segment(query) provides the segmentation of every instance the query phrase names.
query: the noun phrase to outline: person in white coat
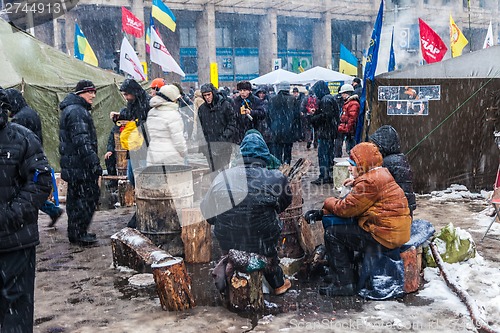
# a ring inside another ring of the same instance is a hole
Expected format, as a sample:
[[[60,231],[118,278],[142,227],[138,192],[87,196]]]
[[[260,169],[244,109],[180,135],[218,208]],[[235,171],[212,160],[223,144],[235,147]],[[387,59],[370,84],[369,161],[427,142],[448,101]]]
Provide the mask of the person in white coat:
[[[187,152],[187,147],[183,132],[184,128],[182,117],[178,110],[178,104],[177,100],[181,96],[178,88],[173,85],[165,85],[151,98],[150,103],[151,108],[146,121],[149,143],[147,155],[147,165],[184,165]]]

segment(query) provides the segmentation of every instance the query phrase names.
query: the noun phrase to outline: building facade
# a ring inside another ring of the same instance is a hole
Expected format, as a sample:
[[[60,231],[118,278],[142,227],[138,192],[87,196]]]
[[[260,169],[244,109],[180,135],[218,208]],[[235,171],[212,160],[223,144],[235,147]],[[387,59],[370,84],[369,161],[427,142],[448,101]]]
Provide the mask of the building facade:
[[[316,66],[338,69],[340,44],[345,46],[361,61],[369,43],[380,0],[309,0],[166,0],[166,4],[176,16],[177,26],[175,33],[157,23],[164,43],[186,74],[183,81],[191,85],[202,84],[210,81],[210,63],[218,63],[219,82],[231,85],[240,80],[248,80],[273,70],[276,66],[296,72]],[[490,20],[492,22],[496,45],[498,34],[500,0],[470,0],[470,8],[468,0],[385,0],[383,38],[389,40],[394,25],[396,57],[399,68],[419,63],[418,17],[424,19],[442,38],[449,46],[449,15],[453,15],[454,20],[469,40],[468,51],[481,49]],[[121,29],[121,7],[125,6],[144,22],[148,23],[151,10],[151,0],[81,0],[73,3],[72,9],[50,21],[33,28],[35,36],[69,54],[73,54],[75,21],[80,26],[97,56],[101,68],[115,69],[116,52],[123,37]],[[128,37],[142,61],[147,61],[144,38]],[[381,46],[379,58],[388,58],[389,43]],[[182,78],[171,73],[167,77],[179,82]],[[151,65],[151,76],[159,76]]]

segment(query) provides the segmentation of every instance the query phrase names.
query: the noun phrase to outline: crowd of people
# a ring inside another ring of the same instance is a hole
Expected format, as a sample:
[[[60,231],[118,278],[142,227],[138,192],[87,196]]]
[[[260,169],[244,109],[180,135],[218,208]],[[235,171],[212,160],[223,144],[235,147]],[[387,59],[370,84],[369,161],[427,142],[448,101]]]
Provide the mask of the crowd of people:
[[[267,87],[254,88],[249,81],[239,82],[233,95],[227,88],[218,89],[209,82],[186,95],[180,84],[167,82],[159,78],[152,81],[149,94],[134,79],[126,79],[119,88],[128,104],[118,112],[109,112],[113,123],[104,157],[108,172],[112,173],[116,158],[114,135],[130,124],[139,132],[141,149],[128,148],[127,178],[134,186],[136,170],[147,166],[188,164],[188,149],[195,140],[199,151],[205,156],[213,175],[212,183],[201,203],[201,209],[208,222],[214,225],[214,232],[224,253],[234,249],[256,253],[268,257],[270,263],[263,273],[276,295],[285,293],[292,285],[279,266],[276,248],[282,225],[277,215],[291,204],[291,192],[288,179],[276,169],[282,164],[291,164],[293,144],[298,141],[306,142],[307,149],[317,148],[319,175],[312,183],[316,185],[333,184],[332,169],[335,157],[341,157],[345,151],[349,158],[351,178],[342,184],[353,188],[344,198],[326,198],[322,208],[305,213],[307,221],[323,220],[331,275],[325,281],[330,283],[319,292],[329,296],[352,295],[357,292],[354,252],[393,253],[409,239],[412,212],[416,207],[409,164],[401,152],[397,132],[390,126],[383,126],[370,137],[370,143],[355,144],[354,137],[359,110],[359,78],[341,86],[334,96],[325,81],[317,81],[305,94],[283,81],[271,93]],[[51,170],[42,148],[41,122],[36,112],[28,106],[21,93],[14,89],[0,89],[0,175],[0,210],[0,327],[5,331],[32,332],[35,264],[35,246],[39,243],[37,222],[39,208],[50,215],[52,226],[64,211],[47,200],[52,187]],[[98,180],[103,171],[98,150],[97,134],[91,112],[97,89],[91,81],[82,79],[60,104],[59,145],[61,176],[68,184],[66,211],[68,218],[67,235],[70,243],[90,246],[98,241],[96,235],[88,231],[100,194]],[[230,167],[231,158],[236,154],[241,161]],[[342,223],[323,218],[330,215],[338,216]],[[128,224],[135,228],[135,215]]]

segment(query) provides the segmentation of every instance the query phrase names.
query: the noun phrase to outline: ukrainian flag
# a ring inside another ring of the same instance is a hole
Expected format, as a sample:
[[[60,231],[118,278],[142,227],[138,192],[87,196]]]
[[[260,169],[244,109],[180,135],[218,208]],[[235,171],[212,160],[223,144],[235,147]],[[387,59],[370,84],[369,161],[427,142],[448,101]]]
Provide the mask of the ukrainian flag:
[[[339,68],[339,72],[349,75],[353,76],[357,76],[357,72],[358,60],[343,44],[340,44],[340,55]]]
[[[98,65],[98,61],[95,54],[83,33],[77,23],[75,23],[74,51],[74,57],[97,67]]]
[[[170,9],[161,1],[163,0],[153,0],[152,9],[152,16],[156,19],[162,24],[164,25],[171,30],[175,32],[176,26],[176,19],[174,15]]]

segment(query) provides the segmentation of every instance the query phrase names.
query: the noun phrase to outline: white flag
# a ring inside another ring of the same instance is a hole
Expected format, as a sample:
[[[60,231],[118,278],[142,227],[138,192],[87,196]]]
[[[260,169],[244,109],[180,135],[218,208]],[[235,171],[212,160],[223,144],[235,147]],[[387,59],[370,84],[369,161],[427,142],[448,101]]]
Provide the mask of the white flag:
[[[119,66],[121,70],[129,74],[135,78],[133,79],[142,80],[146,80],[146,76],[144,72],[140,61],[135,51],[129,41],[124,37],[121,44],[120,53],[120,61]]]
[[[151,61],[161,66],[164,72],[173,72],[185,77],[185,73],[183,71],[171,55],[158,35],[155,29],[151,29],[151,38],[150,57]]]
[[[486,37],[483,45],[483,49],[486,48],[490,47],[494,45],[493,40],[493,36],[492,25],[491,20],[488,28]]]

